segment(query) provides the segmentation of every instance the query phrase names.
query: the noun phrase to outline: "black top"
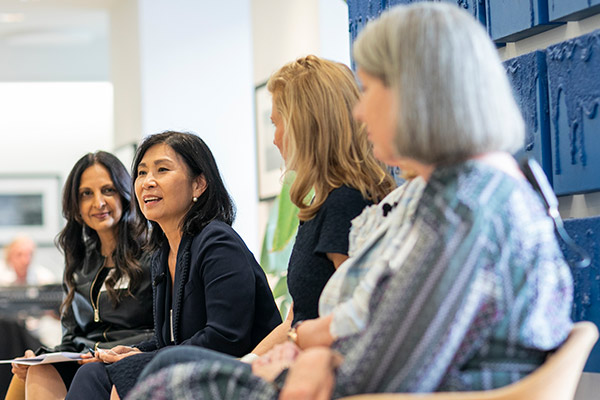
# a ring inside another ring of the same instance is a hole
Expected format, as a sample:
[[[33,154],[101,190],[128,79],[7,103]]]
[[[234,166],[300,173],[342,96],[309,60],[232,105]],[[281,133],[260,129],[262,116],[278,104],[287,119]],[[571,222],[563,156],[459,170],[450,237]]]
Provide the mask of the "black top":
[[[244,242],[230,226],[220,221],[212,221],[196,236],[183,235],[178,251],[176,270],[172,292],[167,262],[169,250],[168,243],[154,256],[152,267],[154,302],[155,339],[135,346],[145,352],[150,352],[172,344],[201,346],[237,357],[249,352],[282,321],[265,275]],[[110,378],[123,399],[135,383],[145,364],[153,357],[154,353],[144,353],[128,357],[107,367]],[[173,311],[173,343],[170,336],[171,329],[170,312],[171,307]]]
[[[290,294],[293,300],[294,322],[318,317],[318,303],[319,297],[325,285],[335,270],[334,264],[327,258],[326,253],[348,254],[348,238],[352,219],[359,215],[365,207],[372,203],[362,197],[360,191],[346,186],[342,186],[331,191],[329,195],[312,220],[300,222],[295,242],[289,261],[287,281]]]
[[[106,291],[101,289],[108,274],[108,269],[103,267],[104,258],[93,245],[87,249],[83,264],[74,274],[75,288],[73,302],[61,318],[63,333],[62,342],[54,348],[40,348],[37,353],[52,351],[67,351],[80,352],[96,346],[103,348],[111,348],[119,344],[130,345],[151,338],[153,334],[153,327],[151,315],[152,303],[150,264],[148,257],[143,257],[140,262],[143,273],[143,277],[136,289],[132,291],[132,297],[123,293],[120,302],[114,307]],[[120,291],[126,291],[129,285],[128,279],[123,278],[115,287]],[[66,283],[62,283],[66,294],[67,291]],[[95,319],[95,309],[99,318]]]
[[[212,221],[194,237],[184,235],[179,246],[173,293],[170,295],[167,260],[169,251],[168,243],[155,255],[152,265],[154,295],[155,341],[140,343],[137,347],[145,352],[161,348],[171,343],[169,313],[172,306],[174,343],[201,346],[236,356],[242,356],[254,348],[281,320],[264,272],[237,233],[228,225],[220,221]]]

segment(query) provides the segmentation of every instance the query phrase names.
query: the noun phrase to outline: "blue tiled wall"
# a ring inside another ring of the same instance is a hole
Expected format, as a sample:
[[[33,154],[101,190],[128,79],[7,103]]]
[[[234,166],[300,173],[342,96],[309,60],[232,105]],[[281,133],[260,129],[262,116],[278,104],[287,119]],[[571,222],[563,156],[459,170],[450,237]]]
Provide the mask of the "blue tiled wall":
[[[349,11],[349,25],[352,42],[358,33],[367,22],[379,16],[381,12],[392,6],[400,4],[408,4],[423,1],[430,1],[428,0],[347,0]],[[467,10],[485,25],[485,0],[438,0],[457,4]]]
[[[488,31],[494,41],[499,42],[515,41],[554,27],[548,23],[548,4],[547,0],[532,0],[528,1],[518,0],[486,0],[487,20]]]
[[[545,52],[537,51],[504,62],[518,105],[523,115],[526,127],[526,135],[524,147],[520,153],[515,155],[518,159],[525,155],[535,158],[543,168],[550,182],[552,182],[549,118],[547,86],[546,61]]]
[[[422,1],[444,1],[454,3],[464,8],[476,17],[480,22],[486,26],[491,37],[499,45],[531,36],[545,30],[550,29],[567,20],[577,20],[600,12],[600,0],[348,0],[351,36],[353,41],[366,22],[378,16],[381,11],[398,4],[407,4]]]
[[[579,245],[588,251],[592,261],[590,266],[584,269],[576,268],[572,268],[574,283],[574,303],[572,316],[574,321],[580,321],[585,320],[594,322],[598,326],[600,326],[600,244],[597,237],[600,233],[600,217],[589,217],[591,218],[575,219],[565,221],[565,227],[569,234],[575,241]],[[585,368],[585,372],[600,372],[600,341],[596,343],[591,353]],[[573,261],[579,260],[579,256],[568,247],[562,244],[562,248],[568,260]]]
[[[600,190],[600,121],[598,110],[600,106],[600,30],[549,47],[546,51],[547,56],[548,82],[550,106],[551,137],[554,191],[559,195],[582,193]]]
[[[550,21],[559,21],[578,20],[596,13],[600,12],[600,0],[548,0],[549,6],[549,17]]]

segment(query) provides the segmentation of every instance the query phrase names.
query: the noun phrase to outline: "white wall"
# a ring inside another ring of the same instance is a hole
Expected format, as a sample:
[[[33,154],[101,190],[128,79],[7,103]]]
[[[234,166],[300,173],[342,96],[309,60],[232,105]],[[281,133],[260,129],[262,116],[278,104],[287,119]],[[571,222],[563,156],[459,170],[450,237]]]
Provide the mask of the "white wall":
[[[0,109],[2,113],[0,120],[0,135],[2,142],[0,149],[0,170],[2,174],[14,174],[43,175],[54,174],[60,176],[60,188],[75,162],[85,153],[101,149],[109,150],[113,147],[112,128],[112,84],[97,82],[43,82],[35,83],[5,82],[0,84]],[[39,247],[35,261],[52,269],[59,277],[62,273],[62,258],[52,244],[46,243]]]
[[[284,64],[304,55],[313,54],[325,58],[349,64],[350,60],[350,45],[348,19],[348,9],[346,3],[341,0],[252,0],[253,55],[254,75],[254,84],[258,85],[265,82],[271,74]]]
[[[22,16],[22,20],[11,23],[0,23],[0,81],[21,81],[25,82],[40,81],[106,81],[108,77],[108,41],[106,37],[108,18],[108,13],[100,7],[95,7],[88,1],[77,4],[47,4],[50,2],[1,1],[0,12]]]
[[[298,57],[312,53],[317,54],[319,50],[319,17],[318,0],[252,0],[252,9],[254,84],[258,85],[265,82],[271,74],[284,64],[293,60]]]
[[[173,0],[167,2],[155,0],[142,0],[138,2],[139,12],[140,74],[141,82],[141,130],[143,135],[169,130],[193,131],[204,139],[213,152],[225,182],[236,204],[238,212],[234,226],[254,253],[258,255],[259,243],[257,236],[257,205],[253,108],[252,60],[251,40],[252,36],[249,0],[229,0],[226,7],[219,1]]]
[[[319,36],[320,48],[319,55],[325,58],[341,62],[350,66],[350,43],[348,6],[344,0],[319,0],[318,11],[319,9]]]
[[[115,147],[119,148],[125,145],[138,143],[142,135],[141,80],[138,4],[138,0],[122,0],[114,3],[110,10],[110,40],[110,78],[114,88],[114,133]]]

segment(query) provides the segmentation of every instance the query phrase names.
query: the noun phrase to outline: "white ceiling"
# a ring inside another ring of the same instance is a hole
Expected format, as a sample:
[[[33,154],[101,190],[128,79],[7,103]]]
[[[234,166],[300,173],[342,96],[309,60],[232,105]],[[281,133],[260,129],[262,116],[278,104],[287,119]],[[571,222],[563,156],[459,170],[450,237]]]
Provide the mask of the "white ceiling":
[[[86,38],[91,38],[106,35],[105,16],[113,0],[0,0],[0,40],[11,45],[34,45],[38,40],[40,44],[59,44],[62,37],[68,45],[72,41],[77,43]]]
[[[108,60],[101,62],[100,59],[108,56],[109,9],[114,0],[0,0],[0,81],[25,80],[99,80],[108,75]],[[74,68],[72,75],[69,68]],[[34,66],[40,66],[36,71]]]

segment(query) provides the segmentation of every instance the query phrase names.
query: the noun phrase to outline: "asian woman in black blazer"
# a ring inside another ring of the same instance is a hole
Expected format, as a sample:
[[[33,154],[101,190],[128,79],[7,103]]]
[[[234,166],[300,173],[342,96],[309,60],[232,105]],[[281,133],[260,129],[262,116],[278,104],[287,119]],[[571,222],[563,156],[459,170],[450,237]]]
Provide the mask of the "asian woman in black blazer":
[[[137,198],[137,212],[148,221],[142,227],[149,235],[148,250],[154,252],[152,265],[154,302],[155,339],[132,347],[118,346],[109,351],[100,351],[95,355],[105,363],[90,363],[79,369],[66,398],[106,399],[126,396],[142,369],[154,356],[158,350],[169,346],[185,344],[204,347],[235,356],[241,356],[252,350],[281,320],[264,273],[243,241],[231,227],[235,214],[233,205],[221,179],[215,160],[206,144],[195,134],[169,131],[148,137],[141,145],[136,154],[133,168],[135,193]]]

